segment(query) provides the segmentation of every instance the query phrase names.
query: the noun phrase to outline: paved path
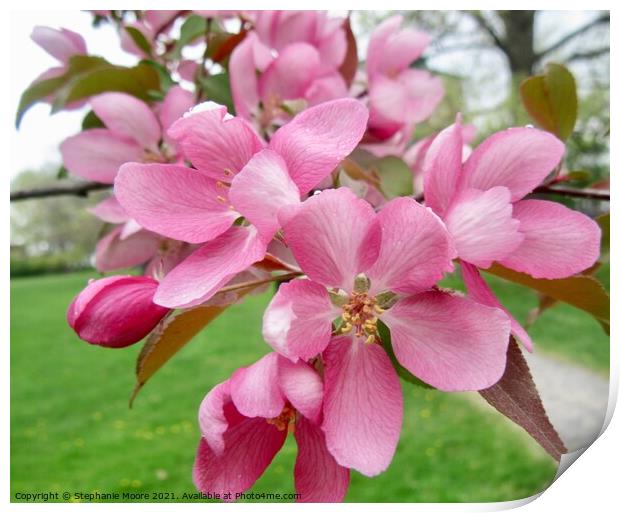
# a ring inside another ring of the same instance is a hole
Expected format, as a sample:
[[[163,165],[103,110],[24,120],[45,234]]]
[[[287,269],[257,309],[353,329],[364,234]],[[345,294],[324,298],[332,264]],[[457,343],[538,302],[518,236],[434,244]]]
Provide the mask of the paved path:
[[[596,439],[602,427],[607,409],[609,383],[607,379],[596,373],[576,364],[566,362],[538,352],[530,354],[524,351],[525,356],[550,419],[570,452],[588,445]]]

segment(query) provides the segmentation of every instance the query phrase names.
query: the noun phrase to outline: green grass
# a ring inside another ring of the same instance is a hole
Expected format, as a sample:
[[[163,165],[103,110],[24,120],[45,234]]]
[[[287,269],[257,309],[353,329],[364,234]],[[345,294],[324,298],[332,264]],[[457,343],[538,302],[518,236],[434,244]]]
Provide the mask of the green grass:
[[[156,491],[193,492],[191,469],[199,435],[196,418],[199,403],[210,387],[227,378],[236,367],[249,364],[269,350],[260,337],[261,316],[269,295],[255,296],[227,311],[168,363],[140,393],[131,411],[126,403],[134,383],[134,362],[140,346],[119,350],[102,349],[79,341],[63,320],[66,307],[73,295],[84,286],[88,273],[16,279],[11,285],[11,492],[69,491],[132,492]],[[414,501],[493,501],[517,499],[535,494],[545,488],[554,477],[556,464],[520,430],[466,394],[444,394],[404,384],[405,418],[398,450],[390,469],[372,480],[353,472],[347,501],[405,502]],[[598,333],[599,327],[572,309],[561,307],[546,313],[535,327],[534,339],[541,348],[550,350],[563,349],[566,355],[581,355],[580,361],[602,364],[608,347]],[[293,492],[292,471],[296,449],[291,438],[253,490],[259,492]],[[530,308],[515,287],[493,282],[501,296],[514,293],[514,303],[506,301],[520,316]]]

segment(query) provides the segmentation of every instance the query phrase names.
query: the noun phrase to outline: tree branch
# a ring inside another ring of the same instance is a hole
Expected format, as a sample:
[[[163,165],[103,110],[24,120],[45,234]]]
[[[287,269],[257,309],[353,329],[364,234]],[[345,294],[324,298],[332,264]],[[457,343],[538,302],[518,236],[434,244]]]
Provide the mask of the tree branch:
[[[495,30],[488,21],[480,12],[476,11],[469,11],[470,15],[477,21],[478,25],[486,31],[490,35],[494,42],[496,46],[502,50],[506,55],[509,55],[509,51],[504,42],[500,37]]]
[[[609,46],[600,48],[588,51],[580,52],[573,54],[566,59],[565,63],[573,62],[579,60],[585,60],[597,57],[605,54],[609,54],[610,50]]]
[[[536,57],[536,62],[538,62],[547,55],[563,46],[574,38],[596,26],[603,23],[609,23],[610,19],[609,14],[599,17],[577,29],[569,33],[544,50],[538,53]]]
[[[610,191],[601,189],[587,188],[580,189],[559,185],[544,185],[538,187],[532,191],[532,194],[554,194],[567,197],[584,198],[606,201],[610,201]],[[420,202],[424,200],[424,193],[419,193],[413,196],[416,201]]]
[[[544,185],[536,188],[532,193],[543,194],[555,194],[568,197],[583,198],[593,199],[606,201],[610,201],[610,191],[601,189],[587,188],[579,189],[565,186],[555,185]]]
[[[87,182],[75,184],[54,186],[50,187],[24,190],[12,192],[10,196],[10,202],[36,198],[53,197],[55,196],[68,195],[86,198],[93,191],[109,189],[113,185],[94,182]]]

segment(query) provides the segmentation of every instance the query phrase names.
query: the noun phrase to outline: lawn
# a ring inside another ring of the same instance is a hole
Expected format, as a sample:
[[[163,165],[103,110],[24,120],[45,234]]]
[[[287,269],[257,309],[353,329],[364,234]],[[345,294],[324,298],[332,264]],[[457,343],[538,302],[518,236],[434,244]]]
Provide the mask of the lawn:
[[[139,345],[122,350],[103,349],[81,342],[65,324],[64,311],[72,296],[81,289],[90,273],[14,279],[11,286],[11,496],[18,492],[172,492],[178,495],[195,491],[191,481],[191,468],[199,435],[196,420],[197,408],[205,393],[239,366],[250,364],[269,350],[260,337],[261,316],[270,295],[255,296],[228,310],[167,364],[140,393],[131,411],[126,403],[134,383],[133,368]],[[522,432],[490,409],[473,403],[466,394],[444,394],[404,384],[405,414],[403,430],[396,456],[389,470],[372,480],[353,472],[347,501],[405,502],[414,501],[495,501],[517,499],[535,494],[545,488],[554,477],[556,464]],[[608,360],[608,342],[597,324],[575,310],[561,306],[546,313],[533,329],[535,341],[544,350],[555,351],[605,370]],[[293,491],[292,471],[296,449],[291,438],[254,488],[255,492],[288,493]],[[529,308],[516,287],[493,281],[501,296],[514,292],[514,301],[506,301],[522,316]]]

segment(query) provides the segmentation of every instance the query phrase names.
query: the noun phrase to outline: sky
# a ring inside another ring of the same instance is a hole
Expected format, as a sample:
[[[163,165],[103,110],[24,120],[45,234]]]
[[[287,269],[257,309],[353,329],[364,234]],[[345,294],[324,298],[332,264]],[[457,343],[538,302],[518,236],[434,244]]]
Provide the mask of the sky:
[[[80,11],[27,11],[23,12],[12,12],[11,35],[11,89],[11,103],[16,107],[22,92],[44,70],[57,64],[55,60],[29,39],[32,28],[37,25],[68,28],[82,34],[86,39],[89,53],[102,56],[115,64],[132,65],[138,58],[121,51],[114,27],[104,24],[95,30],[91,25],[91,14]],[[58,146],[65,138],[78,132],[87,107],[80,110],[49,115],[49,105],[37,104],[28,111],[24,117],[19,131],[12,130],[11,178],[28,168],[39,168],[49,163],[59,165],[61,161]],[[558,40],[561,35],[585,23],[597,14],[590,11],[556,11],[552,13],[545,13],[540,17],[541,31],[549,41]],[[506,89],[501,82],[508,79],[496,73],[502,66],[501,57],[498,53],[475,58],[483,58],[478,67],[491,72],[494,78],[492,86],[488,91],[478,91],[479,100],[469,99],[483,103],[478,107],[487,107],[501,101]],[[472,52],[456,52],[443,56],[432,63],[434,68],[467,75],[472,73]],[[360,41],[362,48],[367,45],[367,37],[361,37]]]

